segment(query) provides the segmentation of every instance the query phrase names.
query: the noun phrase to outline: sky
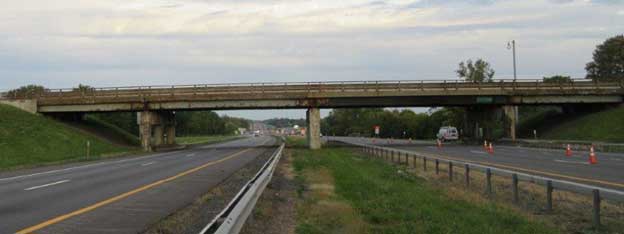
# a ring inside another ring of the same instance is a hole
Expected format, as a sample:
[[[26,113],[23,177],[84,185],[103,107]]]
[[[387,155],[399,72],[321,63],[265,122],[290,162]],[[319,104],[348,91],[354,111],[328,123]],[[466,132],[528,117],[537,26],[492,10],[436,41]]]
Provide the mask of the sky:
[[[208,84],[214,83],[292,81],[457,79],[454,71],[461,60],[483,58],[496,70],[496,78],[512,78],[512,54],[506,45],[511,39],[517,42],[518,78],[537,78],[558,74],[581,78],[585,75],[584,65],[590,61],[595,47],[610,37],[624,33],[624,0],[547,0],[543,1],[485,0],[393,0],[386,1],[326,0],[251,0],[247,1],[199,0],[108,0],[104,1],[82,0],[0,0],[0,90],[6,90],[29,84],[39,84],[51,88],[68,88],[83,84],[99,87],[142,85]],[[305,110],[267,110],[263,111],[228,111],[219,113],[253,119],[277,117],[301,118],[305,116]]]

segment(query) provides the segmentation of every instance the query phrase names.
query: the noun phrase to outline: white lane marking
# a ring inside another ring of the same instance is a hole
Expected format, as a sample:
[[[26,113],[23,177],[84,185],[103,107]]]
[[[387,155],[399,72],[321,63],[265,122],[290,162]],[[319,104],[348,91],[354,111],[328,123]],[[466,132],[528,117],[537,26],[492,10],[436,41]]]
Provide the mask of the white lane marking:
[[[142,166],[146,166],[151,165],[157,163],[154,161],[150,162],[146,163],[140,165]]]
[[[4,178],[0,178],[0,181],[5,181],[23,178],[31,177],[39,175],[42,175],[54,173],[68,171],[78,169],[91,167],[101,165],[113,164],[125,162],[130,161],[135,161],[154,157],[163,156],[167,156],[175,153],[177,152],[172,152],[170,153],[164,153],[145,156],[114,161],[96,163],[73,167],[42,172],[30,174],[11,177]]]
[[[192,157],[196,155],[195,153],[191,153],[191,154],[186,155],[186,157]]]
[[[470,152],[474,154],[488,154],[485,152],[481,151],[471,150]]]
[[[573,161],[561,160],[553,160],[556,162],[566,163],[577,164],[589,164],[586,162]]]
[[[37,189],[46,187],[60,184],[65,183],[71,181],[69,180],[61,180],[63,181],[59,181],[47,184],[36,186],[24,189],[26,191],[34,190]]]

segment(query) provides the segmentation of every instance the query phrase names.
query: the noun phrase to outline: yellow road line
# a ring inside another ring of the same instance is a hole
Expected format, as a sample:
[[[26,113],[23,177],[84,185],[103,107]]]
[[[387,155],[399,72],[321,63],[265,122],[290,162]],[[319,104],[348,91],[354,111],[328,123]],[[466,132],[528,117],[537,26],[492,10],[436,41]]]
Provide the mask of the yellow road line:
[[[228,160],[241,155],[253,149],[254,148],[250,148],[233,154],[221,159],[207,163],[189,170],[183,172],[171,177],[157,181],[125,193],[116,196],[99,202],[64,215],[62,215],[16,232],[16,234],[22,234],[31,233],[38,230],[48,226],[62,221],[67,219],[93,210],[103,206],[117,201],[128,197],[135,194],[176,179],[190,174],[205,168]]]
[[[471,163],[491,166],[520,171],[540,174],[549,176],[556,177],[564,178],[573,180],[596,183],[600,184],[613,186],[621,188],[624,188],[624,184],[617,183],[606,181],[594,179],[590,179],[571,176],[555,173],[529,169],[512,166],[509,166],[495,163],[485,162],[481,162],[469,160],[458,158],[451,156],[445,156],[437,154],[432,154],[438,157],[443,158],[448,160],[452,160],[463,161]]]

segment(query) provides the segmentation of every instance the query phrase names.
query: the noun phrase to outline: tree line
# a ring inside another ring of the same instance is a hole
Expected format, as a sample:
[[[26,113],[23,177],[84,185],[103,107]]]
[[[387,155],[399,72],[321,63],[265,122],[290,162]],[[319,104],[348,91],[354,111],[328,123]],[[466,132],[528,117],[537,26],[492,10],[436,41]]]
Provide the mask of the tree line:
[[[441,108],[437,109],[433,108],[427,113],[416,113],[410,109],[396,110],[391,110],[380,108],[361,108],[357,109],[335,109],[331,111],[329,115],[323,119],[321,124],[322,132],[327,135],[350,136],[361,136],[368,137],[375,136],[374,126],[380,126],[380,137],[389,138],[398,138],[429,139],[434,138],[438,130],[441,126],[460,126],[463,118],[463,110],[460,108]]]

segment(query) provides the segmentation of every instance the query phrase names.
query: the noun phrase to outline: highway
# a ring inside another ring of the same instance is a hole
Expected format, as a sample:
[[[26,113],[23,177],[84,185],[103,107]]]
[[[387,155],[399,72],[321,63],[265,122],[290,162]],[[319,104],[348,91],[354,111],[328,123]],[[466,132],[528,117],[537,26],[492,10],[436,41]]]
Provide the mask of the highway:
[[[575,151],[571,157],[565,156],[565,150],[543,149],[513,146],[494,145],[494,154],[487,153],[482,146],[474,146],[445,143],[439,150],[434,141],[417,141],[378,139],[346,137],[329,137],[328,140],[338,140],[355,143],[376,145],[435,155],[445,158],[485,165],[522,172],[567,180],[620,190],[624,190],[624,153],[607,153],[597,152],[598,164],[590,165],[588,161],[589,152],[583,152]]]
[[[277,147],[276,139],[269,137],[254,137],[213,145],[209,145],[171,152],[153,154],[145,156],[52,167],[45,171],[25,171],[0,174],[0,233],[137,233],[160,219],[189,204],[260,155],[274,151]]]

